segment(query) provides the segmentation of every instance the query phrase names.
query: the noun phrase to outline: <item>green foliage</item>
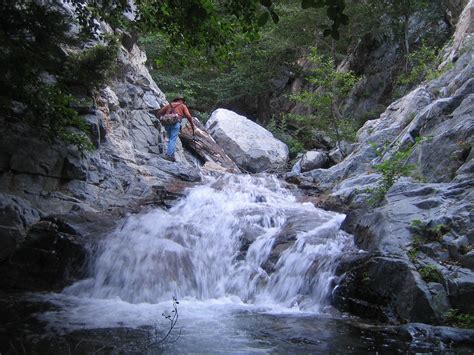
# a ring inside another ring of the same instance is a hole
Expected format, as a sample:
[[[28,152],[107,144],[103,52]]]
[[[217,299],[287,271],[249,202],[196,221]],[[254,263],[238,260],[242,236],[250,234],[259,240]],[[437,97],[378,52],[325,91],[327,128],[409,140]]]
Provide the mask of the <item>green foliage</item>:
[[[412,263],[416,262],[418,255],[418,250],[415,246],[415,248],[410,249],[407,254]]]
[[[296,127],[301,127],[305,135],[301,138],[304,143],[311,139],[313,129],[316,128],[324,132],[330,137],[335,140],[338,146],[343,139],[348,140],[352,140],[355,134],[353,123],[348,117],[343,117],[341,111],[342,99],[350,92],[356,81],[356,77],[350,72],[341,72],[336,69],[334,60],[319,54],[317,48],[312,48],[311,54],[307,58],[313,68],[307,78],[308,82],[314,85],[317,90],[306,90],[298,94],[290,96],[292,100],[307,107],[313,113],[306,115],[301,115],[293,114],[288,116]]]
[[[413,143],[402,149],[399,149],[392,153],[388,154],[390,148],[386,143],[382,148],[378,148],[375,144],[371,144],[379,158],[383,159],[387,155],[389,156],[380,163],[373,166],[374,170],[378,172],[382,175],[382,179],[380,180],[376,189],[371,191],[373,194],[369,202],[374,205],[379,202],[384,198],[386,193],[400,177],[410,175],[415,167],[413,164],[407,164],[408,159],[412,153],[414,147]]]
[[[435,282],[440,283],[442,282],[442,278],[441,274],[437,268],[433,265],[427,265],[417,270],[422,278],[425,282]]]
[[[288,146],[289,150],[290,158],[296,157],[298,153],[304,151],[304,145],[297,139],[292,136],[289,132],[287,117],[286,115],[282,115],[278,116],[273,115],[266,127],[274,136],[284,142]]]
[[[330,36],[337,41],[340,37],[339,29],[340,25],[347,25],[349,22],[349,18],[344,12],[346,5],[344,0],[303,0],[301,5],[304,10],[311,7],[316,8],[326,7],[326,11],[328,18],[332,20],[332,26],[323,27],[323,33],[325,37]]]
[[[89,138],[85,133],[88,129],[86,124],[74,109],[70,108],[71,104],[75,101],[74,97],[64,92],[56,86],[47,86],[45,85],[38,88],[27,101],[29,105],[30,112],[26,117],[27,122],[32,126],[39,128],[39,135],[47,139],[52,140],[58,138],[68,143],[76,145],[80,150],[92,150],[93,146]]]
[[[118,52],[118,44],[116,40],[112,40],[108,44],[104,45],[100,44],[93,47],[82,50],[77,53],[68,56],[64,64],[64,72],[61,76],[61,81],[70,85],[77,85],[88,88],[90,90],[95,89],[109,80],[115,71]]]
[[[79,54],[68,57],[63,49],[79,45],[78,39],[70,37],[68,20],[64,15],[53,7],[41,6],[32,1],[21,0],[16,2],[3,2],[0,6],[2,14],[2,24],[0,30],[0,59],[3,65],[0,75],[0,99],[2,103],[1,113],[9,117],[26,122],[37,129],[38,136],[51,140],[57,138],[76,145],[82,149],[91,149],[92,145],[86,134],[88,127],[70,106],[75,100],[71,93],[71,85],[89,89],[97,87],[110,73],[110,69],[116,57],[116,44],[93,47]],[[20,115],[13,114],[10,109],[14,102],[25,107],[24,113]]]
[[[325,14],[312,8],[303,12],[295,2],[283,1],[275,9],[281,17],[277,25],[267,25],[260,29],[259,37],[249,41],[245,35],[238,35],[233,38],[234,48],[228,48],[225,58],[216,58],[215,51],[207,52],[195,47],[190,48],[180,41],[173,41],[167,36],[160,33],[154,33],[141,38],[141,44],[145,47],[149,61],[153,64],[151,74],[165,93],[182,92],[187,93],[191,106],[202,111],[208,111],[223,103],[229,103],[244,97],[255,97],[275,90],[274,81],[289,71],[296,72],[300,69],[295,60],[300,58],[308,43],[314,41],[314,30],[318,24],[325,22]]]
[[[60,69],[64,56],[59,45],[69,44],[73,41],[67,34],[69,27],[62,15],[56,11],[50,10],[31,1],[23,0],[21,1],[5,1],[0,3],[0,12],[2,16],[0,31],[0,60],[2,67],[0,74],[0,96],[22,101],[27,94],[40,80],[40,76],[45,73],[55,73]]]
[[[430,223],[424,223],[417,219],[411,221],[410,227],[415,236],[417,236],[427,241],[440,241],[442,236],[449,232],[450,228],[444,224],[440,224],[430,227]]]
[[[397,79],[395,83],[399,86],[405,87],[405,91],[420,83],[426,79],[434,79],[438,73],[437,69],[438,63],[439,65],[438,56],[439,48],[428,46],[424,41],[420,48],[410,53],[407,58],[409,64],[408,71],[400,75]]]
[[[416,261],[420,246],[427,242],[440,241],[442,236],[449,232],[450,228],[444,224],[440,224],[430,227],[430,223],[425,223],[417,219],[413,219],[410,224],[410,228],[413,234],[411,245],[412,245],[412,249],[409,250],[407,254],[412,262],[416,262]],[[429,269],[424,269],[422,273],[426,274],[428,279],[433,275],[429,276],[431,272]],[[420,275],[422,272],[420,270]]]
[[[280,17],[275,8],[279,2],[272,0],[189,0],[185,2],[156,0],[135,0],[133,10],[128,0],[112,0],[108,1],[86,0],[65,0],[76,5],[75,9],[79,22],[86,32],[93,34],[98,33],[98,27],[94,19],[99,18],[116,27],[125,27],[145,33],[160,32],[177,42],[185,42],[189,47],[212,48],[219,51],[232,45],[231,39],[238,33],[248,34],[251,39],[257,34],[258,28],[266,25],[270,18],[275,23],[279,23]],[[346,6],[344,0],[302,0],[301,6],[306,9],[312,7],[326,9],[327,18],[333,23],[323,27],[326,36],[330,35],[335,39],[339,38],[339,27],[349,23],[349,18],[344,12]],[[125,19],[124,13],[134,13],[134,19],[130,21]]]
[[[474,245],[461,245],[459,248],[459,252],[461,255],[465,255],[466,254],[472,250],[474,249]]]
[[[445,323],[450,326],[461,328],[472,329],[474,329],[474,316],[470,315],[471,314],[461,313],[459,310],[455,309],[450,309],[445,315]]]

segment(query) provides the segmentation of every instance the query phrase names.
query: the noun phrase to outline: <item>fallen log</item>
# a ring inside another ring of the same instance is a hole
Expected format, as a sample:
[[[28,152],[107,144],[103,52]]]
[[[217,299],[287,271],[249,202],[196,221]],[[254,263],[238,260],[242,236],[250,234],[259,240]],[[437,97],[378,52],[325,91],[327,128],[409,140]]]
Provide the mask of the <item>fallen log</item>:
[[[240,170],[232,159],[230,159],[224,151],[207,132],[199,120],[193,117],[193,121],[195,128],[194,137],[190,124],[186,123],[182,128],[179,136],[184,146],[189,150],[194,153],[197,157],[203,161],[205,166],[209,162],[208,166],[215,166],[215,164],[223,168],[226,172],[239,173]]]

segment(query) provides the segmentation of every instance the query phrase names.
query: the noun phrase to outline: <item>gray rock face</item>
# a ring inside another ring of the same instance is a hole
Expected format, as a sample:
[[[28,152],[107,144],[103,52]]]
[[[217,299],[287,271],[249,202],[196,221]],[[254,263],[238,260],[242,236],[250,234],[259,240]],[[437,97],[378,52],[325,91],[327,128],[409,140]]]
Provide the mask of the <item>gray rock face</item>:
[[[450,61],[459,57],[462,52],[467,48],[472,47],[473,35],[473,20],[474,0],[446,0],[447,4],[448,16],[451,14],[450,18],[452,22],[457,20],[456,30],[453,39],[453,45],[450,47],[446,57]],[[462,9],[462,11],[458,19],[458,14]]]
[[[39,220],[40,216],[38,211],[31,207],[31,205],[28,201],[14,195],[0,194],[0,262],[2,261],[12,254],[19,242],[25,237],[27,226]]]
[[[224,109],[219,109],[213,112],[206,126],[211,135],[230,157],[237,163],[239,167],[251,172],[277,171],[285,169],[289,154],[288,148],[284,143],[273,137],[271,133],[262,127],[250,120],[231,111]]]
[[[151,78],[145,66],[146,56],[136,45],[131,44],[128,50],[122,47],[119,54],[118,63],[121,75],[116,77],[92,97],[82,98],[75,106],[89,127],[89,135],[96,148],[93,152],[80,152],[75,146],[68,146],[59,141],[47,142],[39,139],[36,132],[27,126],[0,116],[0,229],[0,260],[12,269],[2,270],[9,275],[11,287],[27,288],[29,278],[25,278],[25,284],[15,286],[15,277],[22,278],[22,272],[43,262],[49,266],[64,264],[66,260],[58,261],[54,253],[59,252],[53,244],[46,248],[23,244],[29,227],[41,218],[52,215],[71,216],[79,213],[91,215],[117,211],[119,215],[125,211],[137,211],[148,206],[169,206],[173,200],[181,196],[182,190],[201,180],[200,170],[186,158],[181,143],[177,145],[177,163],[173,164],[163,159],[161,155],[166,142],[163,130],[149,110],[158,108],[166,103],[164,95]],[[44,286],[65,269],[59,265],[57,270],[45,271]],[[47,231],[52,237],[39,238],[61,244],[63,240],[55,231]],[[72,244],[85,242],[84,236],[78,234]],[[82,224],[93,217],[84,217]]]
[[[455,26],[459,19],[459,17],[463,10],[466,6],[469,1],[470,0],[443,0],[443,5],[445,8],[446,13],[449,20],[452,26]]]
[[[77,242],[78,236],[64,224],[47,221],[40,221],[29,228],[26,238],[5,263],[0,264],[0,270],[3,276],[2,289],[29,290],[41,290],[54,288],[59,289],[69,282],[73,277],[79,273],[85,261],[86,249]]]
[[[293,170],[298,170],[298,172],[305,172],[316,169],[327,167],[329,160],[327,153],[323,151],[319,151],[315,150],[316,151],[309,151],[303,154],[303,155],[297,162]]]
[[[362,262],[356,258],[341,271],[341,281],[334,298],[335,304],[363,316],[398,322],[403,321],[442,322],[448,308],[455,308],[465,313],[474,314],[471,304],[464,301],[472,299],[474,272],[469,268],[474,238],[474,214],[474,167],[472,147],[474,142],[474,107],[472,79],[474,75],[474,51],[472,46],[464,46],[452,68],[433,80],[425,83],[389,106],[377,119],[369,121],[359,130],[357,144],[353,152],[341,162],[327,169],[315,169],[290,178],[306,188],[317,189],[327,195],[326,206],[348,213],[344,228],[355,235],[356,245],[368,253]],[[425,139],[416,145],[406,163],[414,164],[413,177],[403,177],[391,187],[380,202],[374,205],[369,201],[382,176],[374,172],[373,166],[389,158],[400,146],[406,146],[421,137]],[[472,21],[467,25],[465,21],[471,17],[473,1],[469,3],[461,16],[455,36],[462,44],[472,37]],[[380,147],[388,143],[389,148],[382,158],[376,155],[371,143]],[[413,228],[415,220],[422,226]]]
[[[338,67],[342,70],[351,70],[361,78],[347,101],[346,111],[352,118],[367,119],[376,119],[389,103],[387,99],[393,96],[393,78],[397,76],[402,69],[404,58],[404,52],[400,41],[394,33],[388,33],[389,30],[383,34],[377,33],[367,33],[354,48],[352,52]],[[425,38],[428,34],[441,42],[448,40],[451,30],[448,24],[442,19],[446,16],[442,6],[432,5],[413,16],[409,22],[407,40],[411,48],[416,48],[420,42],[420,38]],[[451,6],[452,10],[457,6]],[[439,19],[435,23],[434,18]]]
[[[428,323],[432,323],[437,321],[436,315],[430,304],[432,297],[428,289],[409,262],[389,257],[373,257],[345,273],[335,291],[333,296],[335,304],[343,309],[367,318],[376,318],[382,321],[403,322],[410,320]]]

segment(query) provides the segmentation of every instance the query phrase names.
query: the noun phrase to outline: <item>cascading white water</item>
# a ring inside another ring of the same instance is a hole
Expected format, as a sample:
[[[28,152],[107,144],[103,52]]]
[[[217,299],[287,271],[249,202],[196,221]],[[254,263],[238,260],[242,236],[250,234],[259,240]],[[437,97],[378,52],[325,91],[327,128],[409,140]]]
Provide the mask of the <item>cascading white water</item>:
[[[343,215],[317,209],[311,203],[301,203],[273,177],[253,177],[245,175],[229,175],[190,190],[185,198],[168,211],[158,210],[139,216],[132,216],[101,245],[89,278],[76,283],[64,290],[64,294],[91,299],[120,299],[129,303],[158,303],[175,297],[201,300],[218,299],[222,297],[236,296],[243,302],[265,306],[275,304],[285,307],[296,307],[306,310],[317,311],[326,304],[337,261],[342,253],[352,245],[352,238],[339,229]]]

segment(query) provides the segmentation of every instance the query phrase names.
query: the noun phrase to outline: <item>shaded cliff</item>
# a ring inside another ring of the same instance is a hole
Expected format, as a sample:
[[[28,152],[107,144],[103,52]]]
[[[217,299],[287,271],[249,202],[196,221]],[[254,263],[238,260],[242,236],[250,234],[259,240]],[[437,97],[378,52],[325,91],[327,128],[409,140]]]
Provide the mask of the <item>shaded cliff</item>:
[[[146,67],[146,56],[127,33],[112,30],[108,25],[101,23],[100,32],[120,39],[115,74],[98,90],[80,93],[73,107],[87,125],[88,135],[96,148],[91,151],[83,151],[56,138],[50,141],[38,136],[37,129],[9,115],[1,115],[0,171],[0,263],[3,271],[10,272],[3,287],[24,288],[46,287],[62,284],[67,261],[62,255],[61,240],[81,254],[74,266],[77,270],[84,258],[82,248],[90,238],[95,238],[110,230],[124,214],[158,206],[167,206],[180,195],[185,188],[201,181],[200,165],[210,161],[210,169],[239,171],[237,167],[223,152],[205,131],[198,133],[199,146],[190,144],[190,150],[185,150],[178,139],[177,146],[177,164],[162,159],[166,141],[164,130],[150,110],[159,108],[167,103],[165,96],[151,77]],[[101,44],[101,39],[81,43],[81,47],[63,47],[65,53],[74,53]],[[213,152],[207,155],[190,153],[199,149]],[[53,277],[45,276],[50,268],[55,268]]]
[[[474,105],[473,16],[474,2],[470,1],[461,14],[453,40],[445,50],[445,62],[440,68],[438,78],[424,83],[408,94],[390,105],[378,119],[368,121],[359,131],[353,152],[340,163],[328,169],[316,169],[299,175],[289,174],[288,179],[311,191],[323,192],[315,201],[322,207],[348,212],[345,229],[354,234],[356,243],[364,252],[341,265],[341,281],[334,294],[334,301],[337,306],[365,317],[394,322],[418,321],[432,323],[444,322],[448,309],[457,309],[462,313],[474,314],[470,300],[474,295],[474,266],[472,262],[474,239],[473,230],[474,178],[473,169]],[[386,185],[391,169],[395,169],[409,166],[411,177],[393,177],[392,186]],[[382,163],[386,170],[379,169]]]

